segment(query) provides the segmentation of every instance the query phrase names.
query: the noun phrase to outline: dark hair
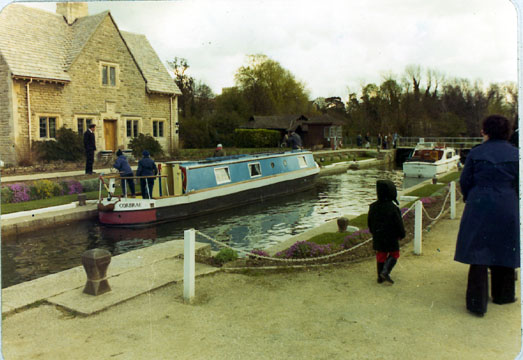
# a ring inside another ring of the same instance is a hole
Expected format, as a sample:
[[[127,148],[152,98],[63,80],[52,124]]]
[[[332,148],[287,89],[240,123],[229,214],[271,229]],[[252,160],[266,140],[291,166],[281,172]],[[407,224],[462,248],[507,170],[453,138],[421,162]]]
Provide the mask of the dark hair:
[[[116,153],[117,156],[119,156],[123,155],[123,153],[121,149],[118,149]]]
[[[510,134],[510,123],[506,117],[499,115],[490,115],[483,120],[482,125],[482,129],[484,134],[488,135],[490,139],[494,139],[507,140]]]
[[[89,126],[90,129],[95,127],[97,125],[93,123],[92,122]]]

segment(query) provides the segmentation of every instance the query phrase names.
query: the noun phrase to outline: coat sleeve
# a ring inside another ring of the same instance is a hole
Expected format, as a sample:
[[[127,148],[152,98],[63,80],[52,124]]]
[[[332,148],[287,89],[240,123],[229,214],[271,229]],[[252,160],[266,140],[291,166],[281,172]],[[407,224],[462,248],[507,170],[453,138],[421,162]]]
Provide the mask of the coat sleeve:
[[[397,209],[395,217],[396,216],[397,229],[399,238],[401,239],[405,238],[406,234],[402,217],[401,212],[401,210],[397,207],[396,206]]]
[[[142,176],[142,162],[140,161],[139,160],[138,165],[136,172],[136,176]]]
[[[153,171],[154,175],[158,175],[158,170],[157,166],[154,161],[152,163],[153,167]]]
[[[466,202],[467,198],[467,196],[469,192],[473,186],[473,182],[474,164],[472,157],[471,158],[470,153],[467,157],[464,168],[460,177],[460,181],[461,193],[462,191],[464,201]]]

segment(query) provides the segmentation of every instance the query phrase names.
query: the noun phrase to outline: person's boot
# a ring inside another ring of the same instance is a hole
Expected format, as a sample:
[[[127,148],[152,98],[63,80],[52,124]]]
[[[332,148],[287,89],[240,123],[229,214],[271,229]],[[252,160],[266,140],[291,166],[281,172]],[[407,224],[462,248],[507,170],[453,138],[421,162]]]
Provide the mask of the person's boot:
[[[378,274],[377,281],[378,283],[382,283],[384,281],[380,276],[380,275],[383,270],[383,268],[385,263],[381,262],[377,262],[377,276]]]
[[[386,281],[392,284],[395,282],[390,278],[390,274],[397,261],[394,257],[390,256],[389,256],[384,264],[383,270],[380,274],[380,278],[384,281]]]

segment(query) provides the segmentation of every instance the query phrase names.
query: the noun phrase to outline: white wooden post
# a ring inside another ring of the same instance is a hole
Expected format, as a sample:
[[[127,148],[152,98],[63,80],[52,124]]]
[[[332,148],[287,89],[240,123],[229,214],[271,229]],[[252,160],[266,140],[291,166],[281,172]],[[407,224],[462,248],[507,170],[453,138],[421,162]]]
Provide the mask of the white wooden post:
[[[184,301],[190,303],[194,297],[195,289],[194,291],[195,285],[195,229],[184,230],[184,296]]]
[[[456,185],[455,181],[452,181],[450,184],[450,219],[455,219],[456,215]]]
[[[421,255],[422,249],[422,204],[420,200],[418,200],[415,204],[415,218],[414,241],[414,254],[419,255]]]

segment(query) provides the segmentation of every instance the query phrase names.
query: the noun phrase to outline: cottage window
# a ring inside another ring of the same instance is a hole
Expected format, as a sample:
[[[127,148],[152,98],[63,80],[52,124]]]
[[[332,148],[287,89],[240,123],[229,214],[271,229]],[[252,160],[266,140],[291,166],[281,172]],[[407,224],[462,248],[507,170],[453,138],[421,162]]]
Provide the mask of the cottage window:
[[[165,121],[163,120],[153,120],[153,137],[164,137],[164,125]]]
[[[56,117],[39,116],[39,132],[40,138],[56,138]]]
[[[77,118],[77,125],[78,133],[81,134],[82,134],[88,129],[89,125],[93,123],[93,119],[92,118],[88,118],[81,117]]]
[[[231,180],[228,167],[224,167],[220,168],[214,168],[215,176],[217,184],[221,184],[226,183],[231,181]]]
[[[256,177],[261,176],[261,172],[260,163],[251,163],[250,165],[249,163],[249,168],[251,178],[252,177]]]
[[[118,82],[118,65],[115,64],[101,63],[101,82],[102,86],[109,87],[116,87]]]
[[[139,120],[127,120],[126,123],[126,133],[128,138],[134,138],[138,136],[139,130]]]

